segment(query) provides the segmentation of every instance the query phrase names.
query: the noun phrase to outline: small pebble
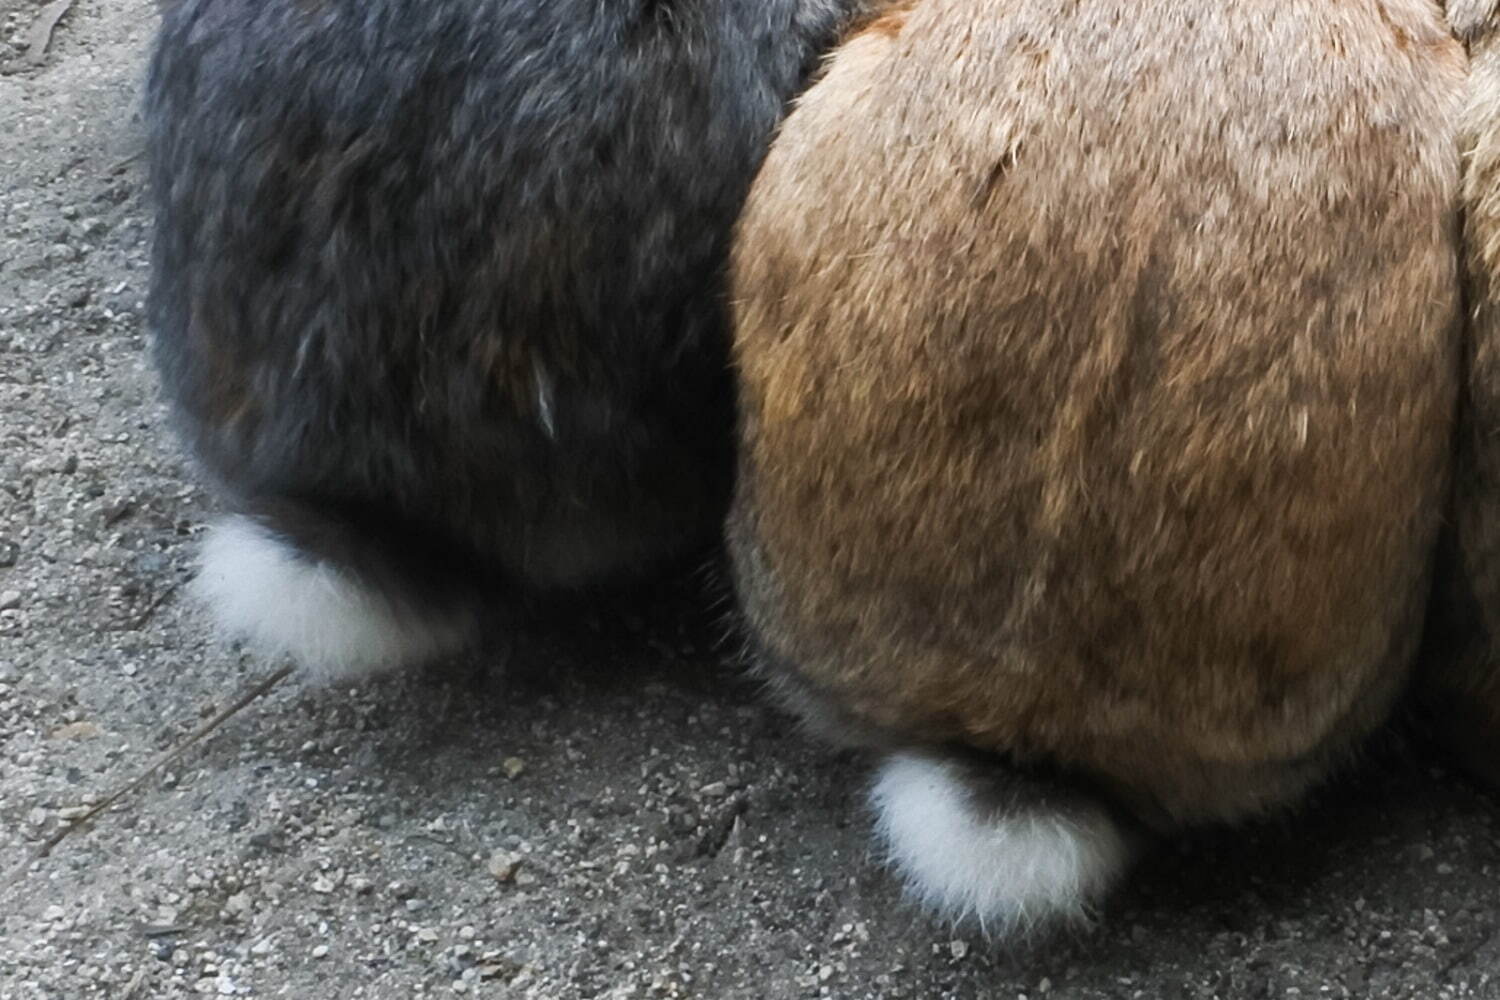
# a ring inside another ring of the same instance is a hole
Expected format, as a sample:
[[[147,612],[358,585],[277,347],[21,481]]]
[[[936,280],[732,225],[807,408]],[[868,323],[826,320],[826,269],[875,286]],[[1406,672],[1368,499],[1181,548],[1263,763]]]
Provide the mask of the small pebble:
[[[491,855],[487,863],[487,870],[498,882],[507,883],[514,880],[522,859],[521,855],[513,852],[497,849]]]
[[[0,592],[0,611],[16,609],[21,606],[22,598],[20,592],[12,589]]]
[[[101,735],[102,731],[98,725],[89,721],[79,721],[66,724],[58,728],[51,733],[51,738],[55,740],[77,740],[94,738]]]

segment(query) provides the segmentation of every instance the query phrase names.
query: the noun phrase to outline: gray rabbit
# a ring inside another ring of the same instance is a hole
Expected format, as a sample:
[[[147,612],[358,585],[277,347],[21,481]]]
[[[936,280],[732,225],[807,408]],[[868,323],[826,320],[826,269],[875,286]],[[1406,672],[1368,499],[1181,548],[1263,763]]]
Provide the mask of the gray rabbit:
[[[656,568],[719,532],[732,469],[733,389],[728,371],[723,271],[731,231],[747,188],[786,106],[857,5],[853,0],[184,0],[167,6],[149,71],[145,108],[157,225],[149,306],[156,364],[183,438],[234,512],[208,533],[196,588],[224,628],[270,654],[288,654],[317,678],[347,679],[456,650],[477,634],[482,600],[616,580]]]

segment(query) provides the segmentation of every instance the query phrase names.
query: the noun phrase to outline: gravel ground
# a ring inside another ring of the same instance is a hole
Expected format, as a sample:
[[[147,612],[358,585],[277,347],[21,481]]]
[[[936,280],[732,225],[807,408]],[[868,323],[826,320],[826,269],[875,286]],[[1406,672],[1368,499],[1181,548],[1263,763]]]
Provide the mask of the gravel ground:
[[[999,998],[1500,997],[1500,842],[1492,803],[1393,734],[1306,810],[1277,824],[1200,836],[1156,851],[1091,932],[1010,954],[917,913],[868,850],[864,763],[809,743],[725,662],[714,588],[699,573],[632,597],[536,611],[533,624],[474,661],[340,692],[280,686],[23,874],[0,885],[0,1000],[222,996],[323,998],[492,997],[994,997]],[[39,66],[23,59],[40,0],[0,0],[0,873],[11,872],[72,814],[133,775],[272,667],[211,641],[179,589],[189,573],[194,536],[213,508],[162,426],[141,323],[148,251],[136,91],[155,12],[149,0],[75,0]]]

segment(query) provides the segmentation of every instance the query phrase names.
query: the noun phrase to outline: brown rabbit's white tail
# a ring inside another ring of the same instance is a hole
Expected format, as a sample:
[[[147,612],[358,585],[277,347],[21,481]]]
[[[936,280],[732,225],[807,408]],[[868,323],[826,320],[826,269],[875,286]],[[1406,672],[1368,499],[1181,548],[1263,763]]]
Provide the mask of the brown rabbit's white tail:
[[[1061,924],[1086,922],[1094,905],[1126,869],[1131,853],[1126,832],[1101,802],[1082,793],[1010,770],[932,754],[905,752],[891,754],[882,764],[871,795],[878,817],[878,832],[887,849],[890,862],[900,871],[914,895],[941,915],[957,922],[976,920],[986,935],[1003,940]]]
[[[442,613],[404,599],[388,587],[381,587],[346,566],[306,551],[263,523],[239,514],[220,520],[207,535],[201,553],[201,567],[192,585],[193,595],[208,606],[220,629],[230,637],[244,639],[257,652],[271,658],[290,657],[314,683],[348,682],[459,651],[474,639],[474,618],[465,610]]]

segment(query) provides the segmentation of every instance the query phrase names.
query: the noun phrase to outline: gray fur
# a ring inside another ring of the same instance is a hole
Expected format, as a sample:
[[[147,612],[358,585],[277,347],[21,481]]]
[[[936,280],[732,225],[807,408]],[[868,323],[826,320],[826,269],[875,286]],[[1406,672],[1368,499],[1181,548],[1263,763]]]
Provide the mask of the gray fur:
[[[777,122],[857,2],[852,0],[186,0],[168,7],[150,66],[146,104],[157,227],[149,308],[159,371],[186,442],[231,501],[316,558],[329,560],[402,596],[438,599],[477,575],[525,587],[577,586],[656,564],[718,532],[731,469],[732,386],[728,376],[722,271],[732,224]]]

